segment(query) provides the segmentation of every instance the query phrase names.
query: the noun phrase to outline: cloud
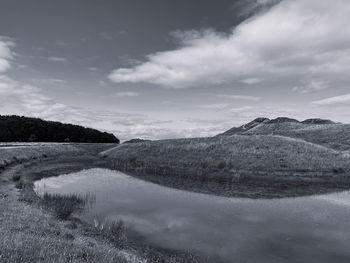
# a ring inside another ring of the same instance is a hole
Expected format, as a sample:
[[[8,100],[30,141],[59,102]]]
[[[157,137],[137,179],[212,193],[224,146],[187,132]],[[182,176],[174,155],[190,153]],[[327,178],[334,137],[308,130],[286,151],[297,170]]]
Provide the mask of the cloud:
[[[13,57],[13,52],[12,54],[11,47],[15,44],[12,42],[5,39],[7,38],[4,38],[0,37],[0,73],[2,73],[6,71],[11,68],[10,61]]]
[[[257,84],[263,81],[263,79],[259,78],[246,78],[248,79],[244,79],[239,82],[241,82],[245,84],[251,85],[256,84]]]
[[[5,75],[0,75],[0,96],[3,96],[8,94],[12,92],[14,87],[18,84],[13,80]]]
[[[207,109],[224,109],[228,107],[228,104],[210,104],[206,105],[203,105],[199,106],[200,108]]]
[[[116,98],[123,97],[132,97],[139,96],[139,93],[135,92],[116,92],[118,93],[114,93],[113,96],[114,97],[118,97]]]
[[[61,47],[65,47],[69,46],[69,43],[66,42],[61,40],[57,40],[55,43],[56,45]]]
[[[310,80],[310,81],[301,86],[297,86],[293,87],[292,91],[304,94],[309,93],[315,92],[327,89],[329,88],[329,82],[320,80]]]
[[[313,101],[312,104],[318,106],[342,106],[349,105],[350,107],[350,94],[345,94],[343,95],[337,96],[324,99],[316,101]]]
[[[234,4],[233,8],[236,9],[241,10],[239,14],[238,15],[243,17],[247,17],[253,14],[255,14],[263,11],[280,2],[282,1],[280,0],[246,0],[242,1],[239,1]]]
[[[67,62],[67,58],[59,57],[49,57],[47,58],[49,61],[60,62]]]
[[[110,81],[135,83],[142,82],[160,85],[161,87],[184,88],[203,85],[212,85],[252,79],[262,79],[267,80],[280,79],[308,79],[327,74],[330,78],[347,77],[350,69],[350,15],[350,0],[335,0],[330,4],[329,0],[284,0],[267,11],[251,17],[233,29],[231,34],[219,33],[211,30],[189,31],[176,35],[182,39],[181,45],[178,49],[150,54],[147,61],[130,68],[120,68],[113,71],[109,76]]]
[[[66,123],[72,123],[111,132],[123,140],[143,136],[153,139],[161,137],[165,138],[167,133],[169,135],[181,134],[177,131],[171,132],[169,128],[160,127],[172,121],[164,121],[150,118],[149,116],[142,114],[135,114],[96,110],[91,110],[81,107],[75,107],[62,103],[60,103],[44,93],[42,89],[38,87],[25,84],[14,80],[4,75],[0,75],[0,112],[3,114],[14,114],[42,118],[47,120],[58,121]]]
[[[66,123],[72,123],[111,132],[123,140],[139,137],[154,139],[204,135],[208,134],[210,128],[203,127],[186,129],[182,128],[171,128],[173,121],[153,118],[145,114],[119,112],[104,110],[92,110],[82,107],[73,106],[58,102],[46,93],[45,90],[35,85],[31,85],[11,78],[3,72],[0,76],[0,110],[1,114],[10,115],[14,114],[42,118],[47,120],[58,121]],[[33,78],[29,81],[40,86],[46,84],[65,84],[65,80],[50,78]],[[6,43],[0,39],[1,43],[1,57],[9,61],[13,57],[11,49],[12,44]],[[128,96],[138,96],[137,92],[120,92],[115,95],[121,97]],[[14,64],[13,71],[18,65]]]
[[[262,98],[255,96],[238,95],[221,94],[216,94],[215,96],[219,98],[229,99],[238,100],[257,101],[258,101]]]
[[[32,82],[39,85],[61,85],[66,84],[66,81],[62,79],[54,78],[34,78],[30,80],[32,81]]]

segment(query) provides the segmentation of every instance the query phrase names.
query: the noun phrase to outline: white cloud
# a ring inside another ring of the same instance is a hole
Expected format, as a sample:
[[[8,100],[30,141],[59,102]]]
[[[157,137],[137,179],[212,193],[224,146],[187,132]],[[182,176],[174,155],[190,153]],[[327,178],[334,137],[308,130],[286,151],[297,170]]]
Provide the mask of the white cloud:
[[[244,107],[232,108],[231,107],[230,112],[235,114],[240,113],[250,112],[252,110],[256,108],[252,106],[242,106]]]
[[[58,62],[67,62],[67,58],[59,57],[48,57],[47,59],[51,61]]]
[[[64,41],[58,40],[54,43],[58,46],[65,47],[69,46],[69,43],[68,43]]]
[[[0,73],[2,73],[6,71],[11,67],[10,65],[10,61],[13,57],[12,51],[11,51],[10,47],[14,45],[14,43],[0,37]]]
[[[5,59],[0,57],[0,73],[4,72],[10,68],[10,64],[8,60]]]
[[[350,107],[350,94],[345,94],[343,95],[337,96],[324,99],[316,101],[313,101],[312,104],[318,106],[340,106],[349,105]]]
[[[209,104],[207,105],[201,105],[200,108],[209,109],[223,109],[228,107],[228,104]]]
[[[62,79],[54,78],[34,78],[30,80],[35,84],[42,85],[61,85],[66,84],[66,81]]]
[[[14,87],[18,84],[13,80],[5,75],[0,75],[0,95],[4,96],[12,92]]]
[[[175,50],[150,54],[147,61],[131,68],[120,68],[113,71],[109,76],[110,80],[117,82],[128,82],[132,83],[145,82],[167,87],[180,88],[209,84],[218,84],[253,79],[303,79],[308,80],[310,76],[317,77],[326,74],[331,78],[343,77],[347,78],[350,67],[350,4],[349,0],[335,0],[331,2],[327,0],[284,0],[267,11],[252,17],[238,26],[228,35],[211,31],[190,31],[182,34],[182,46]]]
[[[220,94],[216,94],[216,97],[221,98],[237,100],[243,100],[254,101],[258,101],[262,98],[255,96],[239,95]]]
[[[246,78],[248,79],[244,79],[239,82],[241,82],[245,84],[251,85],[256,84],[257,84],[263,81],[263,79],[259,78]]]
[[[114,93],[113,96],[114,97],[134,97],[139,96],[139,93],[135,92],[116,92],[118,93]]]
[[[301,93],[303,94],[315,92],[327,89],[328,87],[329,89],[329,82],[320,80],[310,80],[309,82],[305,83],[304,84],[304,85],[299,86],[295,86],[292,90],[295,92]]]

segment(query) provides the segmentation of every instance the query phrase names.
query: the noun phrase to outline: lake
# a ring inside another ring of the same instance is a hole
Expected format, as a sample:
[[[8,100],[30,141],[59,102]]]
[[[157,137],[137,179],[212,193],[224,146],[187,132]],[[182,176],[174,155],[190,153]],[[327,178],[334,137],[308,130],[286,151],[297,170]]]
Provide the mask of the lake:
[[[35,191],[40,195],[46,192],[51,193],[68,194],[73,193],[80,194],[93,193],[96,197],[96,201],[90,209],[86,209],[79,217],[89,223],[122,220],[127,227],[144,237],[147,242],[161,247],[174,249],[189,250],[205,257],[209,257],[211,261],[240,262],[269,262],[350,262],[350,192],[304,197],[263,200],[221,197],[173,189],[148,182],[129,176],[121,172],[105,169],[95,168],[61,176],[48,178],[35,182]]]

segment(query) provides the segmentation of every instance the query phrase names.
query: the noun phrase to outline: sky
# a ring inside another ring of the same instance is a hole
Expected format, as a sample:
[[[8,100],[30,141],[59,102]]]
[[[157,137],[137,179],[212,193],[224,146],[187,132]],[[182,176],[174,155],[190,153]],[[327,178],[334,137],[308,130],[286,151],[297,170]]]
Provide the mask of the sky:
[[[82,125],[113,133],[122,140],[134,138],[154,139],[211,136],[259,117],[270,117],[285,116],[301,120],[309,118],[324,118],[350,124],[350,0],[184,0],[59,0],[0,0],[0,115],[22,115]]]

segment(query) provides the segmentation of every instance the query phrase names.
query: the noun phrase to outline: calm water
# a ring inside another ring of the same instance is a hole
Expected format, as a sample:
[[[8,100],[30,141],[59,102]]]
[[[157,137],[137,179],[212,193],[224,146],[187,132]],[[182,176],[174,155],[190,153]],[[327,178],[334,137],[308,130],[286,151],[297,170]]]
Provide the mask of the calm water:
[[[150,242],[163,247],[195,251],[202,255],[209,256],[213,259],[220,258],[228,262],[350,262],[350,192],[309,197],[268,200],[255,200],[239,198],[230,198],[218,197],[172,189],[136,179],[120,172],[103,169],[89,169],[77,173],[44,179],[35,183],[35,190],[40,194],[44,192],[65,194],[70,193],[94,193],[96,197],[96,204],[80,216],[88,222],[111,220],[123,220],[128,227],[141,234]]]

